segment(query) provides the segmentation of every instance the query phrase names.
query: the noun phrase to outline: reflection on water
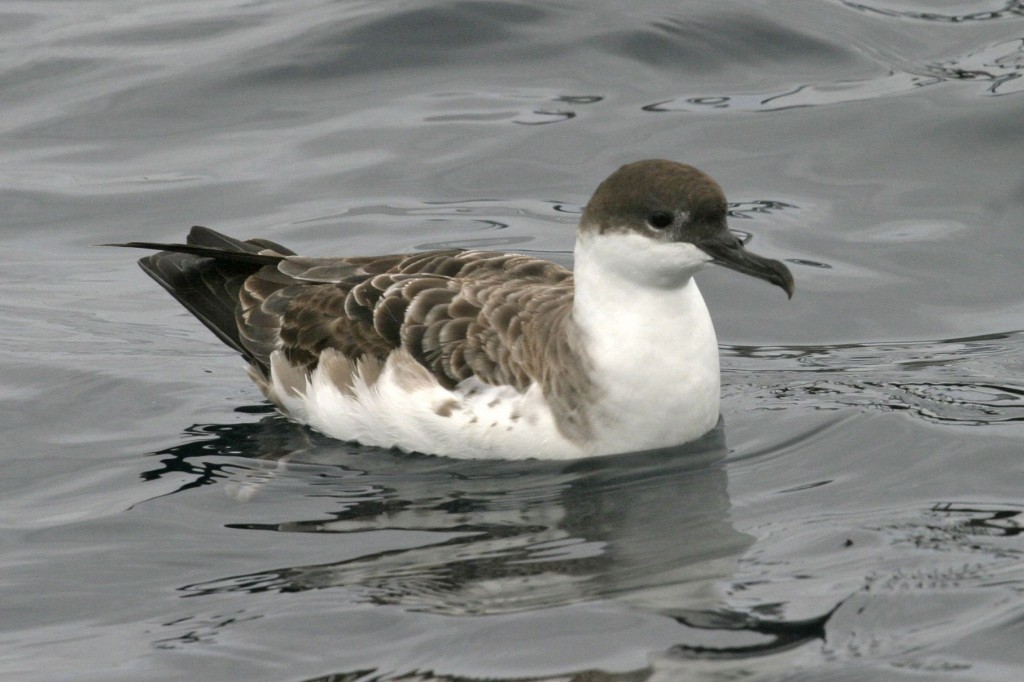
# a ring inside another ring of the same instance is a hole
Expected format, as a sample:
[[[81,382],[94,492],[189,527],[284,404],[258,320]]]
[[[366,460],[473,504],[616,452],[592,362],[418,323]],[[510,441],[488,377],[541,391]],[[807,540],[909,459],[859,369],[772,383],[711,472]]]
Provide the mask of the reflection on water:
[[[253,514],[253,520],[225,521],[226,528],[241,532],[303,534],[321,538],[325,555],[312,562],[275,565],[179,585],[180,595],[195,600],[247,595],[325,593],[333,600],[457,618],[494,617],[608,602],[673,620],[677,628],[665,653],[670,659],[765,654],[822,638],[834,612],[850,619],[848,600],[856,591],[856,581],[845,590],[825,590],[816,596],[818,616],[787,616],[785,602],[756,597],[760,592],[778,597],[778,581],[761,575],[772,567],[771,551],[787,552],[786,542],[746,557],[754,539],[731,524],[722,427],[686,448],[568,462],[476,462],[368,449],[327,439],[273,415],[255,424],[199,426],[190,431],[201,438],[155,453],[161,464],[142,473],[146,481],[179,480],[176,495],[214,484],[238,501],[253,504],[304,496],[330,501],[331,509],[309,516]],[[851,407],[895,412],[936,424],[1008,424],[1023,421],[1024,389],[1009,378],[1021,374],[1021,332],[931,342],[844,344],[829,346],[723,347],[726,402],[731,409],[828,411]],[[977,551],[979,535],[1014,537],[1020,532],[1019,508],[1003,503],[945,501],[931,503],[904,527],[886,528],[894,544],[921,543],[922,528],[929,528],[929,547],[946,552]],[[871,542],[840,548],[844,562],[874,561]],[[831,476],[778,490],[782,496],[829,488],[837,482]],[[771,454],[778,458],[789,448],[804,448],[816,438],[809,430]],[[818,552],[825,566],[815,580],[830,582],[832,554]],[[879,438],[878,448],[900,443],[896,434]],[[1004,561],[999,551],[985,549],[985,561]],[[959,572],[963,580],[979,580],[976,571]],[[880,586],[868,581],[860,589],[873,594]],[[812,527],[822,519],[809,518],[798,523]],[[942,536],[929,519],[942,519]],[[860,521],[866,528],[876,523],[872,515]]]
[[[679,627],[675,655],[751,655],[790,647],[822,635],[826,616],[805,621],[769,621],[723,609],[717,583],[728,578],[753,539],[730,525],[722,427],[687,447],[567,462],[517,462],[454,460],[363,448],[327,439],[273,416],[253,425],[196,427],[192,432],[213,436],[155,453],[162,465],[143,473],[145,480],[188,474],[177,492],[217,483],[236,499],[250,503],[278,493],[274,480],[294,466],[330,467],[308,481],[307,495],[334,500],[338,509],[325,516],[227,524],[228,528],[245,531],[319,534],[327,546],[338,536],[340,550],[361,543],[370,550],[337,561],[279,567],[180,586],[183,597],[201,599],[215,595],[336,591],[348,603],[398,606],[407,611],[456,616],[492,616],[565,607],[581,603],[609,601],[675,620]],[[372,539],[398,533],[405,539],[398,548],[388,541],[376,547]]]

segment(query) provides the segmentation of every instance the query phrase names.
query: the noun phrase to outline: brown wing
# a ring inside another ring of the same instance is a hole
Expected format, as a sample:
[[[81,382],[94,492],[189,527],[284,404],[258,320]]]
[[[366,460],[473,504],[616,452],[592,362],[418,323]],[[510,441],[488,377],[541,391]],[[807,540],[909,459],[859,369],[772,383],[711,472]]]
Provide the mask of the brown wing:
[[[247,281],[244,292],[262,294],[243,301],[242,315],[253,330],[270,330],[275,316],[280,320],[279,335],[287,360],[308,370],[314,368],[321,352],[329,347],[353,358],[369,355],[383,360],[393,349],[404,348],[448,387],[474,375],[486,383],[507,384],[523,389],[542,374],[531,348],[549,335],[535,330],[557,328],[562,322],[551,313],[567,312],[572,295],[571,273],[557,264],[525,256],[493,253],[449,251],[367,259],[287,259],[273,272],[261,271]],[[284,286],[265,296],[283,270],[302,285]],[[309,281],[321,277],[337,281],[320,284]]]
[[[561,367],[540,362],[541,355],[564,359],[563,365],[578,357],[571,331],[565,329],[573,293],[571,272],[556,264],[522,255],[452,250],[372,257],[310,258],[296,256],[280,245],[262,239],[241,241],[202,227],[194,227],[184,246],[133,242],[127,245],[163,250],[139,261],[143,268],[226,343],[240,352],[266,378],[272,352],[280,347],[291,364],[309,371],[316,367],[321,351],[332,348],[353,359],[369,355],[383,361],[393,349],[405,349],[449,388],[472,375],[489,384],[507,384],[523,390],[533,381],[544,383],[546,392],[553,384],[551,374]]]
[[[473,376],[490,385],[511,385],[522,392],[537,381],[558,418],[558,426],[567,437],[585,441],[591,427],[589,414],[581,408],[594,388],[584,365],[586,358],[570,316],[573,285],[571,272],[554,263],[521,255],[451,250],[375,257],[331,258],[303,258],[267,240],[240,241],[198,226],[191,231],[187,244],[170,245],[136,242],[123,245],[161,250],[139,261],[142,268],[227,344],[237,350],[252,364],[258,384],[268,379],[271,353],[280,348],[293,366],[306,372],[315,368],[323,349],[334,349],[352,359],[370,356],[382,361],[395,349],[405,349],[447,387]]]

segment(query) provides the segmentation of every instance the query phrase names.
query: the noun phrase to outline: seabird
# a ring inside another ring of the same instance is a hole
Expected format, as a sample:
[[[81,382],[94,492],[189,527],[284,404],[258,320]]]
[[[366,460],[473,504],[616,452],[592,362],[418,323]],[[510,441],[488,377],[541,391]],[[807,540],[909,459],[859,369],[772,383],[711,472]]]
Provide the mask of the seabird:
[[[193,227],[184,245],[135,242],[116,245],[159,250],[138,262],[144,271],[249,363],[249,373],[264,395],[289,417],[332,437],[375,446],[464,458],[567,459],[667,447],[692,441],[715,427],[719,416],[720,373],[716,332],[693,275],[711,262],[777,285],[792,297],[795,282],[785,264],[750,253],[727,227],[727,203],[722,189],[710,176],[691,166],[665,160],[644,160],[621,167],[598,186],[579,220],[573,270],[531,256],[485,251],[447,250],[367,257],[305,258],[267,239],[237,240],[204,227]]]

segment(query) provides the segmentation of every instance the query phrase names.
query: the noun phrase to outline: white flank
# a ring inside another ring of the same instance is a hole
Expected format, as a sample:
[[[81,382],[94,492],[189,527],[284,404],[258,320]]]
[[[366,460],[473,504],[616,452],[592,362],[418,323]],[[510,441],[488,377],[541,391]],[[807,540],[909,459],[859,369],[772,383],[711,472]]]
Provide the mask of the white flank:
[[[280,380],[281,376],[295,371],[283,367],[284,359],[279,350],[272,355],[273,390],[290,416],[329,436],[373,446],[390,447],[462,458],[545,459],[573,459],[589,454],[564,438],[559,432],[538,386],[533,386],[523,395],[509,387],[493,387],[471,378],[461,382],[453,391],[444,388],[404,350],[392,353],[379,377],[369,385],[364,381],[361,372],[356,372],[350,392],[341,391],[326,371],[327,361],[334,350],[322,353],[320,366],[306,379],[304,390],[288,392]]]

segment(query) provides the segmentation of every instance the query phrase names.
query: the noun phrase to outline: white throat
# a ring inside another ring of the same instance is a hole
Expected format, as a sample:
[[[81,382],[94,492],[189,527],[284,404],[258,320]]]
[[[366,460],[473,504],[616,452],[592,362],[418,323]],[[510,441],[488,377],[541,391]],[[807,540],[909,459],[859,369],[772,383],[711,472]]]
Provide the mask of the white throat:
[[[575,292],[573,319],[580,330],[598,389],[598,403],[592,419],[596,431],[594,454],[632,451],[677,445],[697,438],[715,426],[719,412],[720,378],[717,341],[709,313],[692,275],[711,260],[693,244],[656,242],[636,233],[603,234],[581,233],[575,249]]]

